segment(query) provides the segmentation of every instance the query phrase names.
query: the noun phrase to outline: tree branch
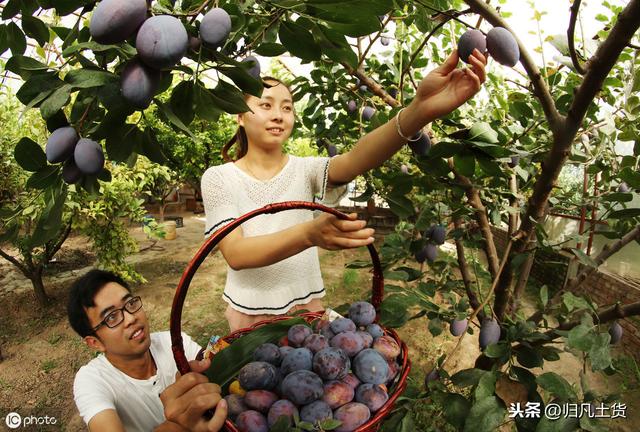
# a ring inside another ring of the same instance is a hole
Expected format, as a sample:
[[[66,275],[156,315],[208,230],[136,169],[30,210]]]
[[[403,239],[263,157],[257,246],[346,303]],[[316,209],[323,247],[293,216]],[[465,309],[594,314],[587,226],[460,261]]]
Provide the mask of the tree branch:
[[[518,43],[520,50],[520,61],[525,69],[531,81],[534,88],[533,92],[540,102],[551,130],[555,132],[562,129],[563,118],[557,110],[552,96],[545,80],[529,53],[507,23],[498,13],[495,9],[488,5],[482,0],[465,0],[465,3],[469,5],[475,12],[482,16],[491,24],[498,27],[504,27],[512,33]]]
[[[636,302],[622,306],[618,304],[609,307],[598,313],[594,322],[599,323],[606,323],[614,320],[632,316],[640,315],[640,302]],[[579,320],[577,321],[572,321],[561,324],[555,329],[545,332],[545,334],[549,335],[557,330],[569,330],[581,324]]]
[[[470,204],[475,210],[476,220],[479,226],[484,239],[484,249],[487,259],[491,275],[494,280],[498,276],[499,260],[486,210],[482,202],[478,191],[473,185],[470,180],[456,171],[453,165],[453,162],[450,158],[449,165],[453,172],[458,183],[464,190]]]
[[[29,271],[27,267],[15,258],[7,253],[0,249],[0,256],[1,256],[8,261],[18,268],[24,275],[28,277]]]
[[[466,293],[471,306],[474,310],[479,308],[480,303],[476,295],[471,288],[472,284],[471,275],[465,256],[463,243],[461,238],[456,238],[455,242],[457,253],[457,258]],[[458,217],[454,217],[454,225],[456,229],[462,230],[462,220]],[[480,310],[478,314],[479,319],[483,320],[485,317],[484,311]]]
[[[397,100],[389,95],[383,87],[367,75],[361,70],[357,70],[347,64],[348,63],[341,62],[341,64],[345,69],[348,73],[359,78],[361,83],[367,86],[371,91],[382,99],[385,103],[394,108],[401,106],[401,103]]]
[[[567,32],[569,53],[574,67],[579,74],[583,75],[587,72],[580,63],[575,50],[574,39],[574,35],[576,22],[580,6],[582,0],[575,0],[571,8],[571,13],[570,20]]]

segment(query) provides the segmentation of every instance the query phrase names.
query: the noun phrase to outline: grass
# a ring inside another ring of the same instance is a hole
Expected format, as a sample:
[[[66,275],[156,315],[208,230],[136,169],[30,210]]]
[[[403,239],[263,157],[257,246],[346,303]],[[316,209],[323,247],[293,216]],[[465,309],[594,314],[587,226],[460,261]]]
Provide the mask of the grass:
[[[47,360],[41,363],[41,368],[45,373],[49,373],[57,367],[57,362],[54,360]]]

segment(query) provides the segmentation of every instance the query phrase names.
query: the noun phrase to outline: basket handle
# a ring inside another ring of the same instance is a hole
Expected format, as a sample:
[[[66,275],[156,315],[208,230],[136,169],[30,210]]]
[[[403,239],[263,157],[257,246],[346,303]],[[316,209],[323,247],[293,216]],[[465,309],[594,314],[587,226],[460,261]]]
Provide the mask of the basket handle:
[[[187,266],[180,280],[175,293],[170,316],[170,331],[172,343],[172,349],[177,368],[182,375],[191,371],[185,355],[181,331],[181,321],[182,311],[188,288],[194,275],[204,260],[219,242],[228,234],[244,222],[258,215],[276,213],[287,210],[298,209],[318,210],[332,214],[343,220],[350,219],[347,215],[337,210],[317,203],[302,201],[288,201],[268,205],[245,214],[235,219],[231,222],[215,231],[200,248]],[[378,254],[373,244],[367,245],[373,264],[372,293],[371,302],[378,312],[383,296],[384,282],[382,269]]]

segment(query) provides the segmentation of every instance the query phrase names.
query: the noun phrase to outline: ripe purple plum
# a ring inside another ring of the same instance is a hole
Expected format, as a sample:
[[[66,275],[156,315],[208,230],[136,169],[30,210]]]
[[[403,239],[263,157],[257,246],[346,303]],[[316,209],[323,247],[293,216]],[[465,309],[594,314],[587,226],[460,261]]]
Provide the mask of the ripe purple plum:
[[[483,349],[489,345],[497,343],[500,340],[501,330],[499,325],[495,319],[485,319],[481,325],[480,333],[479,337],[479,341],[481,349]]]
[[[376,110],[373,107],[369,106],[365,106],[362,110],[362,119],[366,121],[369,121],[373,116]]]
[[[358,402],[351,402],[335,410],[334,415],[334,419],[341,421],[342,423],[339,427],[334,430],[337,432],[352,432],[367,422],[370,418],[371,414],[367,406]]]
[[[610,343],[613,344],[617,344],[621,339],[623,335],[623,329],[621,325],[616,321],[611,324],[611,325],[608,331],[611,337]]]
[[[248,74],[252,76],[253,78],[258,79],[260,78],[261,71],[261,67],[259,62],[257,58],[254,56],[248,56],[242,60],[242,63],[244,63],[248,64],[249,69],[247,70]]]
[[[354,332],[356,331],[357,327],[353,320],[346,318],[341,317],[336,319],[331,322],[331,329],[336,335],[340,333],[349,331]]]
[[[357,109],[357,103],[353,100],[349,100],[347,104],[346,111],[350,114],[354,113]]]
[[[384,46],[388,46],[391,40],[390,38],[386,36],[382,36],[380,39],[382,45]]]
[[[312,363],[314,354],[307,348],[302,347],[300,348],[296,348],[289,352],[282,360],[280,370],[283,376],[285,376],[292,372],[299,370],[312,370]]]
[[[239,373],[238,380],[242,388],[247,391],[252,390],[272,390],[277,385],[278,377],[278,373],[276,367],[269,363],[261,361],[254,361],[256,362],[251,362],[242,367]]]
[[[296,347],[302,347],[305,340],[308,336],[312,334],[311,328],[305,325],[301,324],[297,324],[289,328],[287,335],[288,340],[290,346]]]
[[[74,154],[74,150],[79,138],[78,134],[74,128],[70,126],[66,126],[54,130],[48,139],[45,149],[46,159],[51,163],[58,163],[66,161]]]
[[[122,72],[121,79],[121,91],[123,96],[130,104],[136,108],[141,109],[148,107],[160,85],[161,77],[161,72],[147,66],[137,59],[129,61]]]
[[[355,390],[361,383],[361,381],[352,373],[348,373],[346,376],[341,379],[341,381],[347,384]]]
[[[99,173],[104,166],[104,160],[105,162],[104,154],[100,145],[96,142],[87,138],[81,138],[77,143],[74,149],[74,161],[79,170],[84,174],[89,175],[95,175]]]
[[[315,425],[316,423],[321,422],[325,420],[329,420],[333,418],[333,413],[331,407],[327,403],[322,400],[318,400],[313,402],[302,407],[300,411],[300,419],[303,421],[308,422]]]
[[[328,340],[323,336],[315,333],[308,336],[304,341],[303,346],[308,349],[314,354],[330,346]]]
[[[338,153],[338,151],[335,145],[333,144],[328,144],[327,147],[327,153],[329,157],[333,157],[337,155]]]
[[[273,404],[269,410],[267,417],[269,427],[272,427],[278,420],[282,416],[288,417],[288,425],[291,426],[293,425],[294,417],[300,415],[297,408],[290,400],[282,399],[277,401]]]
[[[356,326],[366,326],[373,323],[376,317],[376,311],[374,307],[371,303],[363,301],[359,301],[354,303],[350,306],[348,314],[350,319],[354,322]]]
[[[498,63],[511,67],[515,66],[518,62],[520,57],[520,52],[518,44],[516,40],[510,31],[502,27],[494,27],[487,33],[486,40],[486,46],[489,53]]]
[[[319,375],[323,380],[334,380],[343,378],[348,374],[351,367],[351,362],[347,354],[341,349],[333,347],[329,347],[322,350],[315,354],[313,361],[313,371]]]
[[[450,331],[453,336],[459,336],[463,334],[466,330],[468,325],[468,321],[465,317],[465,319],[459,320],[455,319],[451,322],[450,327]]]
[[[432,145],[431,141],[428,135],[424,133],[420,134],[418,133],[411,138],[413,139],[408,141],[408,144],[414,155],[421,157],[426,156],[429,152]]]
[[[356,356],[353,362],[353,370],[358,379],[364,383],[381,384],[386,382],[389,372],[389,367],[386,360],[379,352],[374,349],[364,349]]]
[[[384,331],[380,325],[373,323],[375,324],[371,324],[366,327],[366,331],[371,334],[371,336],[375,339],[384,335]]]
[[[436,225],[433,229],[431,236],[432,241],[437,244],[440,245],[444,244],[446,237],[446,228],[442,225]]]
[[[249,390],[244,396],[244,402],[250,409],[258,411],[264,414],[268,413],[270,408],[279,398],[279,396],[273,392],[266,390]]]
[[[76,165],[73,157],[71,157],[63,164],[62,176],[64,181],[68,184],[74,184],[78,182],[82,176],[82,174]]]
[[[264,415],[257,411],[253,410],[249,410],[243,412],[237,416],[236,421],[236,426],[240,432],[268,432],[268,425],[267,420]]]
[[[202,19],[199,29],[201,39],[206,44],[213,47],[221,46],[226,40],[231,32],[232,24],[229,14],[223,8],[212,8]]]
[[[361,337],[361,338],[363,342],[363,348],[371,348],[373,344],[374,340],[373,336],[369,333],[365,331],[357,331],[356,334]]]
[[[279,366],[282,361],[282,354],[279,347],[272,343],[264,343],[256,348],[253,357],[255,361],[262,361],[270,363],[275,366]]]
[[[134,33],[147,18],[147,4],[146,0],[101,0],[93,11],[89,27],[90,34],[94,40],[102,44],[116,44],[124,41]]]
[[[391,361],[395,360],[399,356],[401,351],[400,347],[393,337],[388,335],[384,335],[376,339],[373,344],[373,348],[381,354],[386,360]]]
[[[173,16],[165,15],[158,15],[148,19],[143,23],[138,32],[136,39],[136,48],[141,59],[145,64],[155,69],[160,70],[170,68],[180,61],[182,57],[186,54],[188,47],[188,34],[181,21]]]
[[[226,400],[228,408],[228,416],[234,421],[238,415],[245,411],[250,410],[244,402],[243,397],[237,394],[230,394],[224,397],[225,401]]]
[[[355,393],[353,387],[346,382],[342,381],[333,380],[325,383],[324,386],[324,392],[323,399],[333,410],[352,401]]]
[[[476,29],[469,29],[460,38],[458,42],[458,50],[459,58],[466,63],[469,63],[469,57],[472,53],[474,49],[478,49],[481,53],[485,53],[487,49],[487,42],[486,38],[482,32]]]
[[[287,375],[282,382],[282,396],[297,405],[305,405],[322,398],[323,394],[323,383],[321,378],[313,372],[305,370],[298,370]]]
[[[629,186],[628,186],[626,182],[621,182],[623,183],[620,183],[617,189],[617,192],[622,193],[627,193],[631,192],[631,190]]]
[[[381,408],[386,403],[389,398],[388,393],[379,385],[366,383],[361,385],[356,389],[355,396],[355,400],[366,405],[371,412],[375,412]]]
[[[338,334],[331,339],[330,344],[332,347],[342,349],[349,357],[353,357],[363,349],[364,349],[364,341],[361,336],[354,331],[347,331]]]
[[[388,373],[386,382],[389,383],[395,378],[400,370],[400,364],[395,361],[389,361],[387,362],[389,369],[389,373]]]

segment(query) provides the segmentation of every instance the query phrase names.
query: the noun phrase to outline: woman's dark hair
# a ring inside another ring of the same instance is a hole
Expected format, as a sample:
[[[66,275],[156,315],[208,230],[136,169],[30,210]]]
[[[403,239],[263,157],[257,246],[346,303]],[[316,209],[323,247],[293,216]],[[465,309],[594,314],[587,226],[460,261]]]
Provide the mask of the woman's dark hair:
[[[224,162],[231,162],[242,158],[248,152],[248,141],[246,132],[242,126],[239,126],[237,131],[223,147],[221,152]],[[288,84],[277,78],[269,76],[261,77],[264,88],[269,88],[279,84],[284,85],[291,94],[291,89]],[[230,156],[229,151],[234,144],[238,143],[239,147],[234,151],[234,157]],[[269,84],[269,81],[279,83],[277,84]],[[245,100],[250,96],[245,93]]]
[[[111,272],[97,269],[93,269],[75,281],[71,287],[67,307],[68,318],[71,326],[82,338],[94,334],[94,332],[88,318],[85,308],[95,307],[95,303],[94,298],[103,286],[111,282],[117,283],[125,288],[130,292],[130,288],[126,282],[119,276]]]

